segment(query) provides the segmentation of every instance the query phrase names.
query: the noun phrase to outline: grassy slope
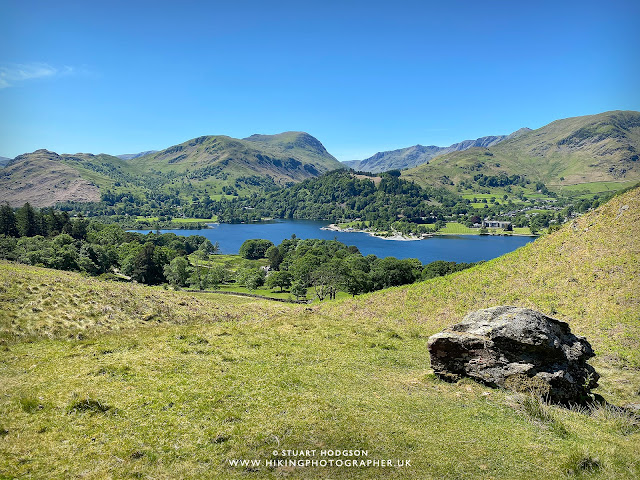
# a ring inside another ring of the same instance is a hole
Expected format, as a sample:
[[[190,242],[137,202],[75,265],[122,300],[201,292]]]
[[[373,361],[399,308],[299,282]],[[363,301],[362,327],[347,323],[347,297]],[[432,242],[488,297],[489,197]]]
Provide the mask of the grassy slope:
[[[640,112],[616,111],[594,115],[570,118],[556,121],[543,127],[504,141],[489,148],[474,148],[438,157],[428,163],[405,172],[402,176],[420,183],[431,184],[439,182],[441,177],[445,175],[456,183],[463,179],[470,178],[479,173],[494,175],[502,171],[512,174],[523,174],[533,181],[541,181],[551,186],[557,186],[606,181],[627,182],[640,179],[640,169],[637,165],[640,146]]]
[[[513,252],[469,270],[430,281],[360,297],[345,304],[333,304],[328,310],[357,318],[374,318],[403,319],[429,325],[430,330],[438,330],[462,317],[467,311],[500,304],[513,304],[532,307],[570,322],[575,332],[587,336],[599,352],[615,355],[620,362],[640,369],[640,323],[638,319],[640,281],[640,188],[615,198],[594,212],[574,220],[552,235],[547,235]]]
[[[278,183],[301,180],[313,176],[311,172],[304,169],[303,165],[311,165],[320,173],[341,167],[340,163],[326,151],[318,141],[314,139],[317,144],[305,148],[304,140],[312,139],[309,135],[301,132],[286,132],[282,134],[272,136],[258,135],[244,139],[236,139],[225,136],[209,136],[196,138],[153,154],[146,155],[130,161],[144,170],[154,169],[165,172],[173,171],[182,172],[214,166],[220,166],[226,174],[234,178],[244,175],[269,175]],[[285,163],[290,157],[303,164],[299,168]]]
[[[552,421],[536,421],[515,406],[513,396],[469,382],[448,385],[433,378],[428,368],[427,336],[458,320],[470,309],[503,303],[530,306],[569,321],[576,332],[587,336],[600,354],[594,363],[602,375],[600,393],[613,402],[638,401],[640,381],[638,302],[640,191],[636,189],[557,232],[506,256],[452,276],[330,304],[308,307],[190,295],[135,286],[105,283],[71,274],[0,263],[3,325],[6,344],[0,358],[0,475],[58,478],[74,477],[159,478],[563,478],[571,472],[591,478],[637,478],[640,474],[640,431],[614,415],[590,415],[549,407]],[[400,468],[231,468],[229,458],[273,459],[273,449],[361,448],[369,450],[369,458],[410,459],[413,466]],[[71,324],[82,325],[85,339],[66,338]],[[55,331],[55,321],[62,318],[68,324]],[[599,465],[592,474],[583,471],[590,463]],[[34,342],[19,341],[25,331]]]

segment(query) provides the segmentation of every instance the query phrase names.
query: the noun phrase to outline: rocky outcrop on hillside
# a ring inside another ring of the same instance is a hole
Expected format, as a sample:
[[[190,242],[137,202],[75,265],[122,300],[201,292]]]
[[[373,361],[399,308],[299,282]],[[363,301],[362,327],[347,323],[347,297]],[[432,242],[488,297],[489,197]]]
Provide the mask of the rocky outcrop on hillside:
[[[454,381],[462,377],[468,377],[490,386],[536,393],[558,403],[583,403],[591,398],[590,390],[596,387],[599,376],[591,365],[585,362],[594,355],[592,347],[585,338],[572,334],[567,323],[554,319],[534,310],[509,306],[499,306],[469,313],[462,321],[431,337],[428,343],[432,367],[437,375],[444,379]]]

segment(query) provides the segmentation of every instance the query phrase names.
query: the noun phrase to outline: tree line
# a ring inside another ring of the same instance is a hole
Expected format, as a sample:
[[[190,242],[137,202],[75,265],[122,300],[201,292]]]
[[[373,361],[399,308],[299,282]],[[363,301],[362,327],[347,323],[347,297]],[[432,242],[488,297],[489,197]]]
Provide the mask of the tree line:
[[[276,246],[268,240],[260,239],[245,240],[240,250],[240,255],[248,259],[268,258],[269,262],[269,269],[260,268],[248,269],[239,275],[237,281],[251,290],[263,285],[269,288],[282,290],[287,289],[298,298],[306,295],[310,289],[312,296],[321,300],[335,298],[338,291],[344,291],[354,296],[360,294],[394,286],[398,286],[455,272],[471,267],[475,263],[462,263],[439,261],[424,265],[417,259],[398,259],[394,257],[379,258],[374,255],[363,256],[357,247],[346,245],[336,240],[299,239],[294,236]]]
[[[144,234],[125,231],[120,225],[114,224],[107,225],[81,217],[73,218],[66,213],[48,209],[37,210],[27,204],[15,211],[6,204],[0,206],[0,258],[32,265],[81,272],[91,275],[101,275],[110,279],[132,280],[154,286],[168,281],[165,269],[175,258],[184,258],[199,251],[202,256],[215,253],[217,247],[204,237],[197,235],[185,237],[172,234]]]

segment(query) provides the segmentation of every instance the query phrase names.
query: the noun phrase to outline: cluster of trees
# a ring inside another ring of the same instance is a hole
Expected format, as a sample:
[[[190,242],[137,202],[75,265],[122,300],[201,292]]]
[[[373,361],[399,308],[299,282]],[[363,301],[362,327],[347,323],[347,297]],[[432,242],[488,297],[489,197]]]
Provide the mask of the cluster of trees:
[[[399,172],[389,172],[382,174],[379,182],[365,177],[358,177],[345,170],[338,170],[283,189],[263,194],[255,194],[245,198],[223,199],[213,205],[213,213],[217,214],[220,221],[234,223],[257,221],[265,217],[338,221],[359,218],[370,223],[375,230],[391,230],[396,225],[408,233],[423,233],[434,230],[434,224],[439,220],[444,221],[446,215],[468,213],[470,202],[443,188],[425,188],[399,178]]]
[[[334,298],[339,290],[355,295],[393,286],[403,285],[468,268],[474,264],[447,262],[434,262],[425,266],[417,259],[398,259],[394,257],[379,258],[374,255],[363,256],[355,246],[348,246],[335,240],[298,239],[294,236],[277,246],[267,240],[247,240],[241,249],[241,254],[246,258],[255,258],[256,246],[260,245],[260,251],[264,251],[264,257],[269,258],[269,272],[259,268],[246,270],[239,273],[236,281],[250,289],[265,285],[270,288],[288,289],[297,297],[303,297],[310,288],[317,299]]]
[[[15,212],[7,205],[0,206],[0,258],[16,261],[32,265],[82,272],[92,275],[107,275],[113,278],[130,279],[146,284],[155,285],[167,282],[167,266],[180,257],[188,263],[187,256],[195,253],[204,257],[216,252],[218,247],[202,236],[192,236],[184,237],[173,234],[143,234],[125,231],[119,224],[106,225],[80,217],[71,219],[65,212],[59,213],[51,209],[36,210],[27,204]],[[188,281],[198,284],[198,271]]]
[[[524,187],[530,182],[523,176],[515,174],[509,177],[505,172],[501,172],[497,175],[492,175],[478,174],[474,175],[474,182],[483,187],[485,186],[494,187],[502,187],[510,185],[519,185]]]
[[[78,239],[83,233],[86,228],[86,222],[83,218],[78,222],[71,222],[71,216],[66,212],[59,212],[51,208],[39,210],[34,209],[29,203],[25,203],[24,206],[14,211],[7,203],[0,205],[0,235],[12,237],[29,237],[37,235],[52,236],[62,233],[71,234]]]

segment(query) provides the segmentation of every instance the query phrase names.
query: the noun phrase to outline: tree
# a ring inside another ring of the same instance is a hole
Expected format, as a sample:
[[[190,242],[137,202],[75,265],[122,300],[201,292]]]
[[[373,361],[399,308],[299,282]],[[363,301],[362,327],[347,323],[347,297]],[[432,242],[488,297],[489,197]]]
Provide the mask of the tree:
[[[359,269],[351,270],[342,278],[342,285],[345,290],[354,297],[357,295],[371,291],[372,287],[372,283],[369,274]]]
[[[208,284],[207,273],[208,275],[207,269],[204,265],[203,260],[208,256],[204,250],[198,250],[194,252],[192,259],[193,263],[193,267],[191,270],[191,275],[188,280],[188,284],[193,288],[197,288],[199,290],[203,290],[207,288]]]
[[[266,286],[272,289],[280,286],[280,291],[282,292],[284,288],[288,287],[292,284],[293,277],[291,273],[287,271],[272,271],[266,278]]]
[[[415,259],[409,259],[399,260],[394,257],[384,257],[386,258],[376,260],[372,268],[372,279],[376,289],[385,288],[392,286],[397,286],[412,283],[418,278],[421,272],[418,266],[420,262]]]
[[[338,272],[328,264],[323,264],[311,273],[311,284],[313,285],[315,293],[319,300],[324,300],[327,296],[331,299],[335,299],[335,297],[340,279]]]
[[[81,215],[79,215],[78,218],[71,222],[72,226],[71,227],[71,233],[72,237],[78,240],[85,240],[87,233],[87,228],[89,224],[88,220],[87,220]]]
[[[217,289],[219,285],[223,283],[228,279],[229,273],[222,265],[214,265],[208,269],[207,280],[208,285]]]
[[[146,242],[133,260],[131,275],[133,279],[141,283],[145,283],[151,285],[161,284],[164,280],[163,268],[165,266],[157,263],[157,258],[153,258],[156,248],[151,242]]]
[[[254,290],[263,285],[264,285],[266,275],[265,271],[260,268],[245,268],[237,272],[236,280],[238,284],[243,285],[250,290]]]
[[[16,213],[16,220],[18,233],[22,237],[31,237],[38,234],[39,230],[36,213],[29,203],[27,201]]]
[[[64,270],[78,270],[78,253],[75,247],[73,238],[67,234],[60,234],[53,239],[52,244],[53,251],[52,264],[53,268]]]
[[[215,245],[209,240],[207,239],[201,243],[198,249],[203,259],[206,259],[207,257],[216,253],[219,251],[219,245],[217,241]]]
[[[292,283],[290,292],[295,296],[297,300],[300,300],[301,298],[305,298],[306,300],[307,288],[303,283],[299,281],[296,281]]]
[[[283,259],[283,257],[278,247],[272,245],[266,252],[266,256],[269,260],[271,270],[278,270],[281,263]]]
[[[255,260],[257,259],[264,258],[268,249],[274,245],[271,241],[262,239],[249,239],[242,244],[240,248],[239,253],[243,258]]]
[[[185,257],[179,256],[181,257],[176,257],[168,264],[164,266],[163,272],[168,282],[172,285],[180,287],[186,286],[192,269],[188,261]]]
[[[8,203],[5,203],[0,206],[0,235],[4,235],[12,237],[18,237],[18,232],[15,213]]]

